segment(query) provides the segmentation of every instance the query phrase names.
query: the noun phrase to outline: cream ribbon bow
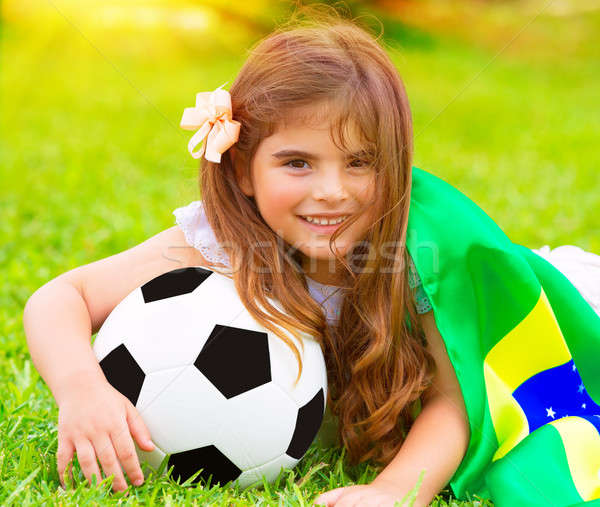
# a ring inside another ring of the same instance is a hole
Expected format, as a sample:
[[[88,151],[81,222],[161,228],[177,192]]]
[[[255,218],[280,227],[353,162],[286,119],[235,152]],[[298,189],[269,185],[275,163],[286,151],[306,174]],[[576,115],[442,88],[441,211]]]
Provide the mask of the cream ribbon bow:
[[[219,164],[221,160],[221,154],[231,147],[238,140],[241,123],[232,119],[231,97],[228,91],[222,89],[225,83],[212,92],[201,92],[196,94],[196,107],[185,108],[180,124],[181,128],[188,130],[200,129],[192,137],[188,144],[188,149],[193,158],[198,159],[204,154],[205,159]],[[203,146],[196,152],[192,151],[202,142],[208,133],[208,136]]]

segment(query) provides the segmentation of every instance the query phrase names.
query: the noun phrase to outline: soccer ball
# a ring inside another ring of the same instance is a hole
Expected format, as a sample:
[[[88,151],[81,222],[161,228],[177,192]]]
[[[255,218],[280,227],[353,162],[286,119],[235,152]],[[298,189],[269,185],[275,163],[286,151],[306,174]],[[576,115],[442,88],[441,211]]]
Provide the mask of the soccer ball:
[[[303,333],[304,350],[291,333],[283,330],[296,345],[302,358],[303,370],[298,384],[294,386],[299,365],[291,349],[279,337],[256,322],[241,302],[232,279],[222,274],[200,266],[173,270],[157,277],[134,290],[114,308],[98,332],[93,349],[107,380],[136,406],[150,432],[155,448],[149,453],[135,446],[139,459],[156,469],[168,455],[166,470],[173,466],[172,477],[184,481],[201,470],[193,482],[203,478],[222,485],[237,480],[242,487],[261,480],[273,481],[283,468],[292,468],[303,456],[315,438],[324,416],[327,393],[327,378],[324,358],[319,343]],[[284,311],[277,302],[270,300],[278,310]]]

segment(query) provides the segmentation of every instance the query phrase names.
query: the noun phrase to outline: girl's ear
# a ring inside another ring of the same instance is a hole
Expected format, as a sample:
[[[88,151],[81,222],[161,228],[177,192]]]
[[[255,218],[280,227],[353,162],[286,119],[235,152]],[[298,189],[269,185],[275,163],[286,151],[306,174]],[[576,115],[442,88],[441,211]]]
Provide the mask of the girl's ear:
[[[252,182],[248,176],[247,172],[244,167],[242,157],[238,157],[235,148],[230,148],[230,152],[232,163],[234,167],[235,174],[238,185],[244,194],[249,197],[254,195],[254,192]]]

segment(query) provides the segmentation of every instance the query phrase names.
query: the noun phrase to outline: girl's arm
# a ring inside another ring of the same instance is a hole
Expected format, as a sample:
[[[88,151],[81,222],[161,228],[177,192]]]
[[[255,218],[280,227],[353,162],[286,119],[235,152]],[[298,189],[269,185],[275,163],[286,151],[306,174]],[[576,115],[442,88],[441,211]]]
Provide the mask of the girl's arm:
[[[452,365],[448,357],[444,343],[435,322],[433,310],[419,316],[428,342],[427,347],[435,359],[437,370],[432,386],[424,393],[422,411],[415,420],[397,455],[383,471],[378,475],[373,484],[381,484],[396,485],[403,495],[410,491],[417,481],[421,471],[426,470],[419,490],[415,505],[428,505],[435,496],[448,482],[460,464],[466,451],[470,435],[468,420],[461,390]]]
[[[448,482],[458,467],[466,451],[469,440],[469,426],[461,390],[441,337],[435,322],[433,310],[419,316],[427,341],[427,348],[435,359],[437,369],[432,385],[423,395],[423,407],[410,429],[405,440],[394,458],[380,473],[371,484],[338,488],[322,494],[314,500],[314,504],[323,504],[329,507],[357,503],[361,505],[394,505],[395,500],[400,500],[415,487],[421,471],[426,470],[414,504],[414,506],[427,506]]]
[[[132,480],[143,480],[143,475],[137,459],[130,431],[142,449],[149,451],[153,448],[148,430],[131,402],[108,383],[91,346],[91,335],[96,333],[115,306],[133,290],[162,273],[183,267],[207,265],[200,254],[195,248],[186,246],[182,231],[176,225],[125,251],[64,273],[39,288],[28,300],[24,308],[23,321],[29,351],[34,365],[51,390],[59,408],[57,464],[61,485],[63,481],[62,474],[75,451],[85,476],[91,482],[92,475],[96,475],[99,483],[102,478],[96,459],[100,461],[106,476],[114,474],[113,490],[124,490],[127,486],[119,462],[123,463],[126,472]]]

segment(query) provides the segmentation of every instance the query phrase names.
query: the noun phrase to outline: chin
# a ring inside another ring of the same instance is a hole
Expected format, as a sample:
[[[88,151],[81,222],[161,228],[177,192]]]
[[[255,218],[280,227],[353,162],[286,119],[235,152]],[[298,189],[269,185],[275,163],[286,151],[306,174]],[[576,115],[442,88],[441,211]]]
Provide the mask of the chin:
[[[300,250],[304,256],[310,258],[325,261],[331,259],[336,259],[336,255],[331,251],[328,244],[327,244],[320,248],[310,249],[305,249],[301,248]],[[348,251],[347,245],[338,246],[338,251],[341,256],[345,256]]]

